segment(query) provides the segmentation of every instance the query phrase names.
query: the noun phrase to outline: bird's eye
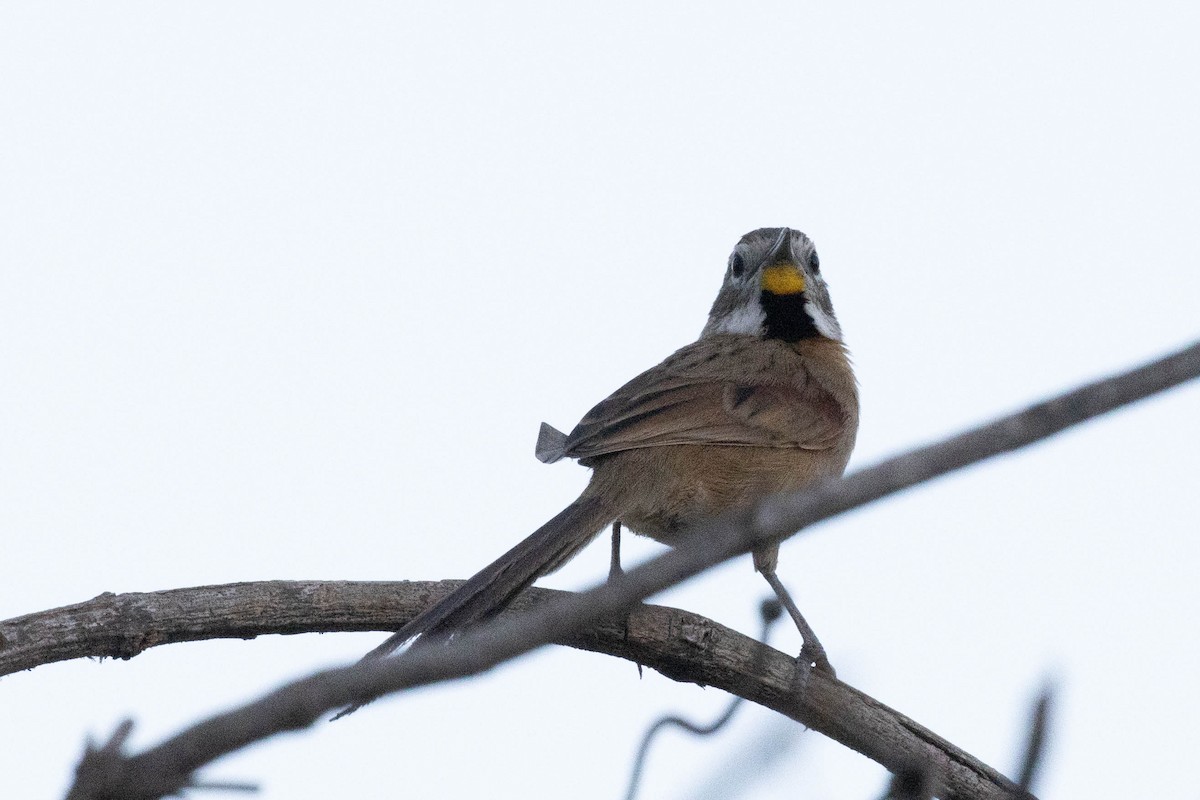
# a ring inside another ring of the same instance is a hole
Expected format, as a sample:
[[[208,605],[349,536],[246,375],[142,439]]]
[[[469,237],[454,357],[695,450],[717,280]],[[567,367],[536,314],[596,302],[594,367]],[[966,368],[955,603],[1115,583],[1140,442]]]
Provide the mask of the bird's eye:
[[[814,249],[809,258],[809,266],[813,273],[818,273],[820,268],[820,261],[817,253]]]
[[[745,265],[744,260],[741,254],[734,252],[730,258],[730,268],[731,272],[734,277],[741,277],[745,270]]]

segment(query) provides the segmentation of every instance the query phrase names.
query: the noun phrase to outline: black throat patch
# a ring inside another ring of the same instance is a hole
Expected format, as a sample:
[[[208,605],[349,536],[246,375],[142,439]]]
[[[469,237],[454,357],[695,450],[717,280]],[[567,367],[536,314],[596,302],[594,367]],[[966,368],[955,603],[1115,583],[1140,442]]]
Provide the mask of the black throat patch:
[[[760,297],[765,317],[765,334],[767,338],[778,339],[788,342],[795,342],[803,339],[815,337],[820,335],[813,321],[804,308],[805,301],[804,292],[782,295],[762,291]]]

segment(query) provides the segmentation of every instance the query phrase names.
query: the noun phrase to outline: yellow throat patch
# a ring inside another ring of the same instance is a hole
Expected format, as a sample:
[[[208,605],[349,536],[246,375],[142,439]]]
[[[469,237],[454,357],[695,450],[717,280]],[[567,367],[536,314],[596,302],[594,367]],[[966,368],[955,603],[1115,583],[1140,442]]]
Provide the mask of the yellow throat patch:
[[[797,294],[804,291],[806,286],[805,279],[799,268],[792,264],[780,263],[763,269],[761,284],[763,290],[778,295],[784,295]]]

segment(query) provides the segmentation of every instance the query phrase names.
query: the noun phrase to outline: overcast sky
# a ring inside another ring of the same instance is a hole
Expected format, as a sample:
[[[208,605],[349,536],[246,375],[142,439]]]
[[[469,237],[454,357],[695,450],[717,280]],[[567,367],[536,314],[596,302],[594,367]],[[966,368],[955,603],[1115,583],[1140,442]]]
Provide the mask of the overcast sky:
[[[648,4],[10,3],[0,13],[0,619],[117,592],[264,579],[433,579],[468,576],[570,502],[586,482],[585,468],[533,459],[539,421],[567,429],[599,399],[698,334],[736,238],[753,227],[791,225],[813,237],[861,380],[862,425],[851,469],[1192,341],[1200,330],[1200,47],[1200,11],[1191,3]],[[783,547],[780,570],[846,680],[1002,770],[1012,769],[1030,697],[1048,676],[1062,688],[1043,795],[1047,797],[1194,796],[1194,752],[1200,703],[1198,386],[1189,386],[1004,458],[820,526]],[[340,796],[619,796],[640,731],[663,710],[710,718],[727,698],[608,658],[559,649],[538,652],[483,678],[414,693],[220,761],[205,777],[261,782],[265,799]],[[133,716],[136,748],[317,667],[349,662],[383,638],[365,633],[164,646],[126,662],[77,661],[0,680],[0,774],[11,797],[60,796],[84,741]],[[839,746],[752,708],[717,742],[668,737],[649,761],[645,798],[699,797],[725,766],[766,745],[792,747],[742,789],[746,798],[871,798],[884,783],[882,769]],[[746,557],[658,598],[752,633],[765,587]],[[543,584],[574,589],[604,577],[608,551],[599,543]],[[628,543],[630,561],[657,552],[654,543]]]

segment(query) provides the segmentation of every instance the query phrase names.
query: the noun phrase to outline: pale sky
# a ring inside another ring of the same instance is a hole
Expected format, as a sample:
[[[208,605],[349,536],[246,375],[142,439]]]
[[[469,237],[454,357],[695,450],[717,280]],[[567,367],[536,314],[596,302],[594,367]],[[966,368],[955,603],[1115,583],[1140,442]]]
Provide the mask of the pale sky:
[[[263,579],[431,579],[467,577],[574,499],[587,470],[533,459],[539,421],[568,430],[597,400],[698,335],[736,238],[753,227],[790,225],[812,236],[858,371],[864,410],[852,469],[1192,341],[1200,330],[1200,102],[1200,9],[1189,3],[648,4],[12,3],[0,10],[0,556],[0,619],[119,592]],[[1200,711],[1198,386],[1194,385],[820,527],[784,546],[780,569],[844,679],[1002,770],[1013,769],[1030,698],[1048,676],[1061,686],[1043,797],[1194,796],[1194,729]],[[620,797],[641,730],[665,710],[709,719],[727,697],[599,656],[553,647],[476,679],[409,694],[217,762],[204,778],[261,782],[264,797]],[[352,661],[384,637],[368,634],[282,637],[158,647],[128,662],[52,664],[0,680],[5,795],[60,797],[85,740],[133,716],[135,748],[318,667]],[[794,744],[738,797],[862,799],[881,791],[883,769],[838,745],[750,708],[722,738],[700,742],[669,734],[650,758],[644,798],[692,798],[765,740]],[[752,633],[765,586],[746,557],[657,598]],[[607,547],[598,543],[542,585],[581,588],[605,576]],[[642,540],[625,545],[630,562],[657,551]]]

